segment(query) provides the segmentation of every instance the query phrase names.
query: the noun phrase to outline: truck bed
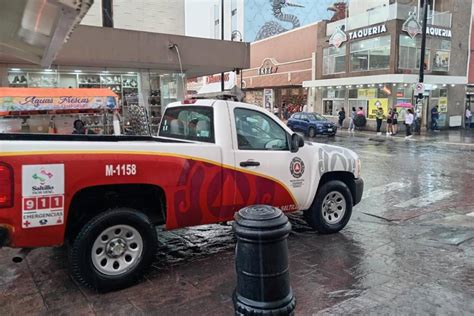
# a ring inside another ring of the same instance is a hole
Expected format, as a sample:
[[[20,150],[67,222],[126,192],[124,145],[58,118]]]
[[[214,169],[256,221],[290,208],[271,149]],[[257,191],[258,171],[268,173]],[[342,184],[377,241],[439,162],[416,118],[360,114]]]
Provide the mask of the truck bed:
[[[124,142],[137,141],[152,142],[175,143],[185,143],[185,141],[176,140],[172,140],[164,138],[149,136],[143,136],[123,135],[119,136],[111,135],[76,135],[74,134],[70,135],[48,134],[37,134],[15,133],[17,134],[9,133],[0,133],[0,140],[23,141],[73,141],[108,142]]]

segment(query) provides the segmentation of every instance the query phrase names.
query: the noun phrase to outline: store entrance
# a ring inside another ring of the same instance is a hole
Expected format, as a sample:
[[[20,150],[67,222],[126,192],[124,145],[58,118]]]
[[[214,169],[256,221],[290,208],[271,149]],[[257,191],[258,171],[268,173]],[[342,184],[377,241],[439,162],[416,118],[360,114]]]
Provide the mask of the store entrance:
[[[467,94],[466,97],[466,105],[463,114],[463,118],[465,122],[466,120],[466,115],[465,117],[466,109],[469,108],[471,112],[474,110],[474,94]],[[470,126],[468,126],[467,121],[464,125],[464,126],[469,128],[473,127],[473,125],[472,120]]]

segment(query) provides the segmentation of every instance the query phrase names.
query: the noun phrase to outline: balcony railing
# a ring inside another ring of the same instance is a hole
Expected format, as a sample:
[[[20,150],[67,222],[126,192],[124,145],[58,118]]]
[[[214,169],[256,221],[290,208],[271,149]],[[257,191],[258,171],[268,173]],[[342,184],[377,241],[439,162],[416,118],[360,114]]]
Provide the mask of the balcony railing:
[[[334,33],[337,27],[345,26],[345,30],[347,31],[364,27],[396,19],[403,20],[407,19],[409,15],[409,12],[413,11],[416,7],[396,3],[391,5],[382,7],[377,7],[365,13],[348,17],[348,18],[327,24],[326,35],[329,36]],[[452,15],[450,12],[443,12],[429,11],[428,25],[432,25],[449,28],[451,27]]]

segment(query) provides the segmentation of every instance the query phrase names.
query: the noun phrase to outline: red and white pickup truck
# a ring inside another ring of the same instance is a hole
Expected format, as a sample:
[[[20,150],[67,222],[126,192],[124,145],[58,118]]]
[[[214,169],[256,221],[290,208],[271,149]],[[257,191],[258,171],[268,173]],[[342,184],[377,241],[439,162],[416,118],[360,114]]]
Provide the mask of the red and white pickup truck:
[[[353,151],[335,146],[306,142],[266,110],[249,104],[219,100],[193,100],[167,106],[157,137],[128,136],[0,134],[0,246],[29,248],[69,244],[71,273],[81,283],[101,291],[119,289],[133,284],[154,261],[157,248],[156,225],[165,224],[166,229],[171,229],[232,220],[235,212],[248,205],[265,204],[276,206],[286,212],[302,210],[309,225],[321,233],[336,233],[349,222],[353,206],[361,200],[363,188],[359,158]]]

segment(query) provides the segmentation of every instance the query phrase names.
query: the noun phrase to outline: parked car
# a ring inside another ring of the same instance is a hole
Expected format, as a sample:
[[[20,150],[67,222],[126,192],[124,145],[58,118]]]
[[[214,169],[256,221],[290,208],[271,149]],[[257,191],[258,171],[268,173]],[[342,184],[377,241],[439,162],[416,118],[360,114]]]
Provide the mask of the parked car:
[[[314,137],[319,134],[324,135],[334,136],[337,132],[337,128],[336,124],[329,121],[324,117],[317,113],[298,112],[293,114],[287,122],[287,126],[292,130],[296,132],[302,132],[306,135],[310,137]]]
[[[360,175],[361,163],[357,154],[348,149],[324,144],[305,145],[303,138],[290,130],[269,112],[255,105],[221,100],[184,100],[167,106],[160,124],[158,137],[140,136],[13,134],[0,133],[0,247],[26,248],[14,258],[18,263],[31,248],[69,245],[71,274],[80,283],[101,291],[115,290],[126,287],[141,279],[144,272],[156,259],[158,239],[154,225],[165,225],[167,230],[232,220],[239,209],[253,204],[266,204],[280,208],[284,212],[303,211],[308,224],[322,234],[336,233],[345,227],[351,216],[353,207],[361,201],[363,190],[363,181]]]

